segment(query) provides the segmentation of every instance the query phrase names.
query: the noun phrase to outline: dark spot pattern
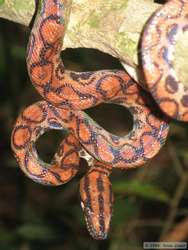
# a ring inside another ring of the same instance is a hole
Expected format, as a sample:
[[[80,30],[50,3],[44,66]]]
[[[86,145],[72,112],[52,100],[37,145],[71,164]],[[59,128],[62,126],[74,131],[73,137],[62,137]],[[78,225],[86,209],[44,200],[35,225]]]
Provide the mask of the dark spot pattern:
[[[165,84],[166,88],[166,92],[167,90],[168,92],[173,94],[177,92],[178,90],[178,83],[174,78],[173,76],[169,75],[166,77],[166,86]]]
[[[157,153],[165,142],[168,132],[168,119],[154,107],[152,97],[134,82],[124,70],[105,70],[90,72],[75,72],[66,70],[60,56],[65,28],[64,0],[44,0],[37,20],[32,29],[27,51],[27,66],[29,75],[33,85],[45,101],[38,102],[30,106],[19,115],[12,133],[12,148],[21,168],[28,177],[39,183],[46,185],[60,185],[66,183],[76,175],[79,169],[79,152],[84,149],[94,160],[88,172],[80,182],[80,195],[88,229],[93,238],[100,239],[106,239],[112,213],[113,195],[109,176],[113,168],[127,169],[141,166]],[[130,110],[134,118],[135,125],[130,133],[123,137],[112,135],[93,121],[83,110],[97,105],[104,102],[119,104]],[[68,130],[67,136],[61,143],[50,164],[43,162],[35,148],[36,141],[43,133],[51,129]],[[162,51],[163,59],[168,54],[165,47]],[[170,88],[175,90],[175,84],[171,83]],[[163,77],[161,72],[159,77],[155,84]],[[155,68],[158,72],[158,63]],[[148,117],[150,114],[150,122]]]
[[[188,115],[187,117],[188,107],[186,97],[188,94],[188,88],[183,87],[183,83],[179,80],[174,67],[174,53],[176,44],[180,34],[186,31],[188,26],[188,2],[183,0],[173,1],[175,0],[169,0],[156,11],[149,19],[144,29],[144,30],[141,42],[141,55],[142,65],[147,86],[153,97],[159,106],[165,114],[174,119],[186,122],[188,122]]]

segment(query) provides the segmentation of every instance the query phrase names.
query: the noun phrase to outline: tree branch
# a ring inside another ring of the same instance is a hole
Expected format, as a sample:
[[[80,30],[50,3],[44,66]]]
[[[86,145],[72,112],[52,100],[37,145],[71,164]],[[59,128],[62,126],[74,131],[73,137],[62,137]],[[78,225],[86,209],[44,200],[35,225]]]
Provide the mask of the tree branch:
[[[68,3],[72,3],[70,16],[67,30],[64,41],[64,48],[76,48],[81,47],[98,49],[111,55],[119,59],[132,76],[133,75],[136,79],[136,72],[138,69],[137,49],[140,36],[143,27],[150,15],[156,10],[159,5],[152,0],[97,0],[93,1],[89,0],[68,0]],[[35,0],[0,0],[0,17],[28,26],[35,10]]]
[[[188,217],[186,217],[186,218],[177,224],[175,226],[167,235],[163,235],[165,236],[161,239],[161,241],[166,242],[180,242],[186,240],[188,236]]]

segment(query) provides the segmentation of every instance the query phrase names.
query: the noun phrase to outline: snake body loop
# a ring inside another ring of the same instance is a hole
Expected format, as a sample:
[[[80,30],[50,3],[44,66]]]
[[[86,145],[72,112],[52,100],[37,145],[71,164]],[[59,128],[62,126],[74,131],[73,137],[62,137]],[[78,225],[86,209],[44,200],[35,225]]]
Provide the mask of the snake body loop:
[[[147,85],[154,98],[164,112],[172,118],[183,121],[188,121],[188,86],[184,85],[178,78],[177,74],[174,67],[174,60],[175,46],[181,34],[187,31],[188,27],[188,0],[169,0],[156,12],[152,16],[149,20],[144,30],[141,46],[141,50],[142,62]]]
[[[26,109],[20,116],[17,121],[12,134],[12,146],[15,153],[20,160],[24,162],[24,166],[28,165],[30,161],[41,162],[35,152],[31,153],[34,148],[34,145],[39,135],[44,131],[48,129],[68,129],[77,139],[87,152],[99,161],[112,165],[115,168],[124,168],[124,169],[141,166],[155,155],[160,149],[164,143],[168,133],[168,125],[160,113],[155,112],[147,106],[147,102],[150,100],[147,94],[140,89],[137,84],[128,82],[127,93],[122,100],[118,100],[118,102],[127,107],[133,115],[134,119],[134,126],[132,131],[124,137],[121,137],[111,134],[98,125],[82,111],[75,111],[68,109],[64,109],[56,108],[45,101],[34,104]],[[30,155],[25,162],[24,157]],[[151,101],[150,105],[154,107],[154,105]],[[27,113],[30,118],[28,119],[26,115]],[[38,159],[33,159],[33,157]]]
[[[124,86],[123,82],[128,80],[127,74],[123,71],[117,70],[104,70],[92,72],[76,72],[65,70],[63,63],[60,56],[62,46],[62,42],[65,30],[65,19],[63,4],[66,1],[58,0],[54,1],[50,0],[41,1],[42,6],[32,29],[27,51],[27,65],[30,78],[34,86],[44,99],[57,107],[64,108],[70,108],[80,110],[95,106],[112,98],[123,93],[122,92]]]
[[[109,176],[113,168],[127,169],[140,166],[156,155],[165,142],[169,127],[167,118],[161,114],[150,95],[143,90],[122,70],[105,70],[93,72],[76,72],[65,70],[60,55],[65,27],[64,0],[40,0],[41,5],[30,36],[27,53],[27,67],[33,85],[45,100],[34,104],[25,109],[18,118],[12,133],[12,148],[21,168],[27,176],[39,183],[50,185],[60,185],[72,179],[79,169],[79,154],[83,149],[95,159],[87,174],[80,181],[80,190],[81,200],[88,228],[92,236],[97,239],[105,239],[108,232],[112,210],[113,198]],[[129,110],[133,116],[133,129],[128,135],[121,137],[111,134],[98,125],[82,110],[97,105],[103,102],[112,103],[123,106]],[[36,141],[45,131],[50,129],[68,130],[69,134],[62,142],[50,165],[41,160],[35,148]]]
[[[45,0],[41,2],[41,7],[31,33],[28,47],[27,60],[28,71],[33,84],[39,92],[48,102],[61,109],[56,111],[59,117],[66,116],[69,112],[68,123],[64,125],[69,128],[77,138],[86,151],[96,159],[105,163],[113,165],[113,167],[125,168],[138,166],[143,164],[157,153],[163,144],[167,135],[168,129],[168,122],[157,110],[152,101],[150,96],[143,91],[124,71],[114,70],[107,70],[92,72],[74,72],[65,70],[60,55],[65,26],[64,13],[64,1],[60,0]],[[122,138],[112,135],[97,125],[84,113],[80,111],[76,111],[94,106],[103,102],[108,102],[122,105],[129,109],[134,118],[134,127],[132,132],[127,136]],[[73,111],[65,111],[66,108]],[[67,120],[63,117],[62,120]]]

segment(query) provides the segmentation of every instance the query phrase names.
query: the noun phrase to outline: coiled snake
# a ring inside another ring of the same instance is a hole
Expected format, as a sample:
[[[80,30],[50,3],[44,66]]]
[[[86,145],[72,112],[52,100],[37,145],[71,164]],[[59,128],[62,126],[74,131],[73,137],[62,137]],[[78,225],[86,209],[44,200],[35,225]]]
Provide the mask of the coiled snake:
[[[12,147],[21,168],[27,176],[39,183],[51,185],[60,185],[72,179],[79,169],[79,158],[83,149],[94,159],[88,173],[83,178],[80,183],[81,202],[84,212],[88,228],[92,236],[97,239],[103,239],[107,237],[112,210],[113,196],[109,176],[113,168],[127,169],[140,166],[156,155],[164,143],[168,133],[168,119],[162,115],[154,103],[150,95],[143,90],[123,70],[105,70],[93,72],[73,72],[65,69],[60,57],[63,36],[65,31],[66,0],[41,0],[39,9],[30,37],[27,54],[27,65],[30,78],[32,83],[36,89],[45,100],[34,104],[25,109],[17,119],[12,135]],[[118,104],[127,108],[133,114],[134,125],[132,130],[128,135],[121,137],[111,134],[98,125],[82,110],[97,105],[103,102]],[[40,160],[35,148],[35,142],[45,131],[51,129],[68,130],[69,134],[62,142],[50,165]]]

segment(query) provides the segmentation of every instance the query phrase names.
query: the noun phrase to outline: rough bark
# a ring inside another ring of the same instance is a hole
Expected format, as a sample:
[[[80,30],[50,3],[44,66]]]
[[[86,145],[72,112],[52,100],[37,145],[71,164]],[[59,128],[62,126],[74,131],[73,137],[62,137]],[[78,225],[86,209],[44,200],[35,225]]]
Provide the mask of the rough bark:
[[[120,59],[120,60],[130,73],[136,77],[136,73],[138,64],[137,54],[138,50],[138,44],[143,27],[149,17],[156,9],[160,5],[151,0],[97,0],[93,1],[89,0],[69,0],[71,7],[71,12],[68,24],[68,26],[64,41],[64,48],[76,48],[81,47],[98,49]],[[27,26],[31,21],[35,8],[35,0],[0,0],[0,16],[7,19]]]

